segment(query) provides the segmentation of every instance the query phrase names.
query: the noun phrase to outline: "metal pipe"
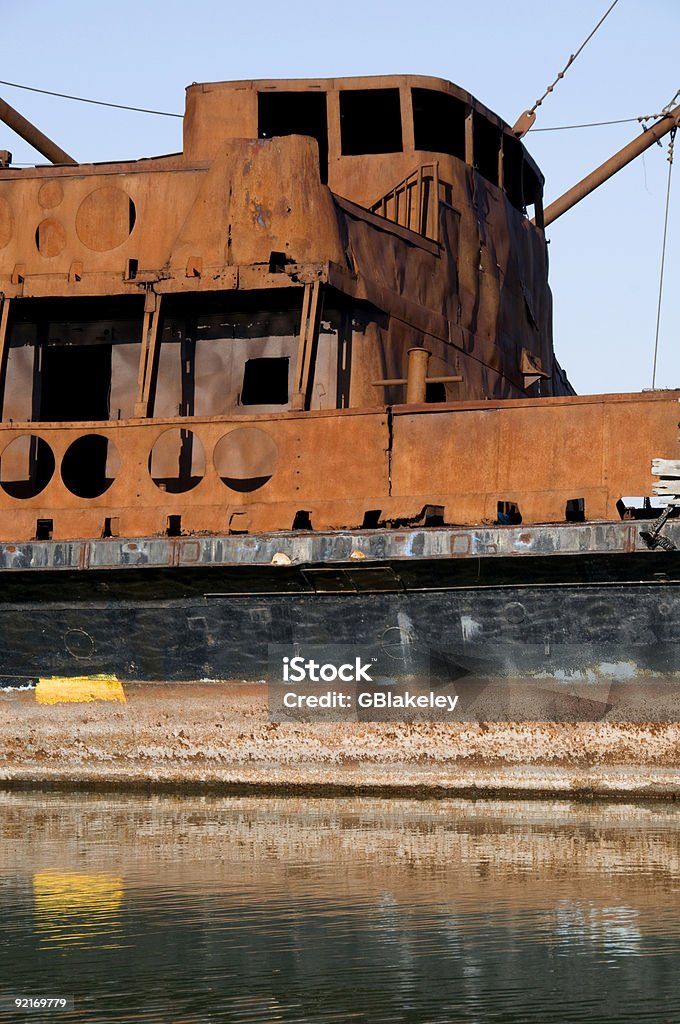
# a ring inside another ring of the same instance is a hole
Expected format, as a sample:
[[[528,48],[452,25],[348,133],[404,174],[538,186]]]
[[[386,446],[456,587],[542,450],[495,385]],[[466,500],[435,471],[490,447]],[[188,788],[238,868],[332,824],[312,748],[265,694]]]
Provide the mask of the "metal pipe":
[[[74,165],[78,162],[59,147],[5,101],[0,98],[0,119],[41,154],[54,164],[63,164]]]
[[[544,214],[544,223],[546,227],[570,209],[635,158],[649,148],[680,123],[680,104],[658,121],[547,207]]]
[[[430,351],[421,347],[408,349],[407,383],[406,404],[423,404],[426,399],[427,375],[429,360],[431,355]]]

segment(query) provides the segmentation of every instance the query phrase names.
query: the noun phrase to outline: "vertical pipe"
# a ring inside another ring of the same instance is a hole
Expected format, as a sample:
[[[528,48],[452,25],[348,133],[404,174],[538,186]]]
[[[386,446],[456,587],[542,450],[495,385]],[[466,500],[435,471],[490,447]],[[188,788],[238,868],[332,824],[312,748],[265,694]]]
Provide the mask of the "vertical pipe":
[[[427,375],[430,355],[430,351],[421,347],[408,349],[407,389],[406,398],[406,404],[424,404],[426,397]]]

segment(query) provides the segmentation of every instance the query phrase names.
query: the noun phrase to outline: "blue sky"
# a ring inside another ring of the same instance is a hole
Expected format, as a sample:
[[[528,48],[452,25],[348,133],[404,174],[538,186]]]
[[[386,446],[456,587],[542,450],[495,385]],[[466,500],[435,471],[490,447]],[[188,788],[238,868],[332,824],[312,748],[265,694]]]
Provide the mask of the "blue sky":
[[[542,93],[609,5],[610,0],[490,0],[482,3],[433,0],[423,4],[345,0],[315,5],[308,2],[178,2],[148,3],[119,0],[114,4],[25,0],[22,5],[4,5],[2,75],[5,80],[68,93],[175,112],[183,111],[185,86],[192,82],[236,79],[414,73],[442,76],[466,88],[510,123]],[[580,393],[632,391],[650,386],[667,170],[667,146],[655,147],[548,229],[556,352]],[[676,43],[680,35],[679,0],[622,0],[539,111],[536,128],[656,113],[680,86]],[[181,120],[98,108],[0,86],[0,94],[81,161],[133,158],[181,149]],[[525,141],[546,176],[547,203],[637,134],[636,123],[572,131],[531,133]],[[671,207],[657,387],[680,387],[680,222],[680,169],[676,168]],[[20,139],[0,124],[0,147],[12,150],[16,162],[39,159]]]

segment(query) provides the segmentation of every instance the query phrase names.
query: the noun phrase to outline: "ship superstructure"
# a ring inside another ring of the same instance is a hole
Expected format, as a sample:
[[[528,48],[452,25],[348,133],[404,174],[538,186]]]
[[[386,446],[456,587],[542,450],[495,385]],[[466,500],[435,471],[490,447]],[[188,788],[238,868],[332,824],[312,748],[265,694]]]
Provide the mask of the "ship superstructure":
[[[267,642],[321,641],[337,629],[372,644],[426,638],[430,649],[452,621],[466,644],[464,621],[478,601],[481,634],[507,604],[475,588],[537,587],[503,622],[521,641],[532,634],[532,615],[542,645],[556,610],[545,595],[560,561],[560,586],[579,588],[586,577],[598,588],[632,575],[652,580],[669,552],[651,555],[636,526],[621,522],[627,496],[650,495],[650,460],[675,456],[679,392],[576,397],[554,355],[544,224],[558,213],[543,209],[543,176],[513,129],[469,94],[443,79],[398,77],[216,83],[188,88],[182,153],[130,162],[80,165],[58,150],[56,166],[0,170],[0,567],[7,569],[0,629],[11,667],[91,668],[134,678],[184,678],[261,672]],[[586,629],[590,605],[582,596],[573,606],[573,630]],[[602,617],[602,638],[613,636],[615,606]],[[257,627],[257,645],[244,653],[249,622]],[[344,612],[322,602],[340,594]],[[651,591],[640,597],[646,610],[657,600]]]
[[[4,296],[0,343],[3,383],[0,470],[0,538],[23,539],[292,527],[299,512],[317,526],[354,527],[415,516],[428,499],[388,502],[389,407],[569,394],[571,390],[553,356],[546,251],[541,229],[543,177],[523,146],[499,118],[451,83],[419,77],[319,81],[222,83],[189,87],[182,154],[134,162],[5,170],[0,173],[0,286]],[[435,435],[447,434],[449,425],[438,419]]]

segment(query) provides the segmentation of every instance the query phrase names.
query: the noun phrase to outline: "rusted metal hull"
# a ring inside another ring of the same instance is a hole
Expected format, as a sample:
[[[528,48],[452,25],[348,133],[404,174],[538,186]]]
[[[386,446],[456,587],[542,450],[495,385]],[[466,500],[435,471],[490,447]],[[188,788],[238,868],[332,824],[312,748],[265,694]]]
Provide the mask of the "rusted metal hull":
[[[646,550],[639,522],[552,527],[420,530],[120,541],[2,545],[0,559],[3,586],[0,625],[4,685],[17,685],[45,675],[114,673],[124,680],[266,679],[270,645],[350,645],[375,658],[394,681],[428,677],[436,683],[454,680],[462,695],[464,715],[504,717],[515,707],[514,718],[566,716],[589,720],[612,714],[655,721],[677,716],[680,685],[680,645],[675,624],[680,613],[680,568],[676,552]],[[666,535],[680,543],[680,525],[669,523]],[[515,699],[521,679],[523,705],[507,705],[508,694]]]
[[[525,524],[564,523],[568,501],[580,500],[587,520],[618,520],[617,504],[623,496],[652,494],[650,466],[654,457],[676,455],[679,391],[651,393],[394,406],[389,409],[351,409],[232,417],[190,417],[83,424],[0,423],[0,540],[19,543],[36,537],[41,523],[47,523],[53,540],[100,537],[107,532],[129,539],[165,534],[173,516],[183,534],[222,534],[226,529],[255,534],[290,530],[300,509],[306,512],[315,531],[360,528],[373,513],[377,524],[417,521],[427,507],[438,507],[444,523],[479,524],[496,521],[499,501],[515,503]],[[2,465],[11,463],[13,448],[28,442],[30,434],[53,453],[51,478],[37,494],[27,494],[2,477]],[[68,488],[68,455],[87,435],[108,445],[99,494]],[[192,439],[194,463],[186,489],[172,490],[181,430]]]

